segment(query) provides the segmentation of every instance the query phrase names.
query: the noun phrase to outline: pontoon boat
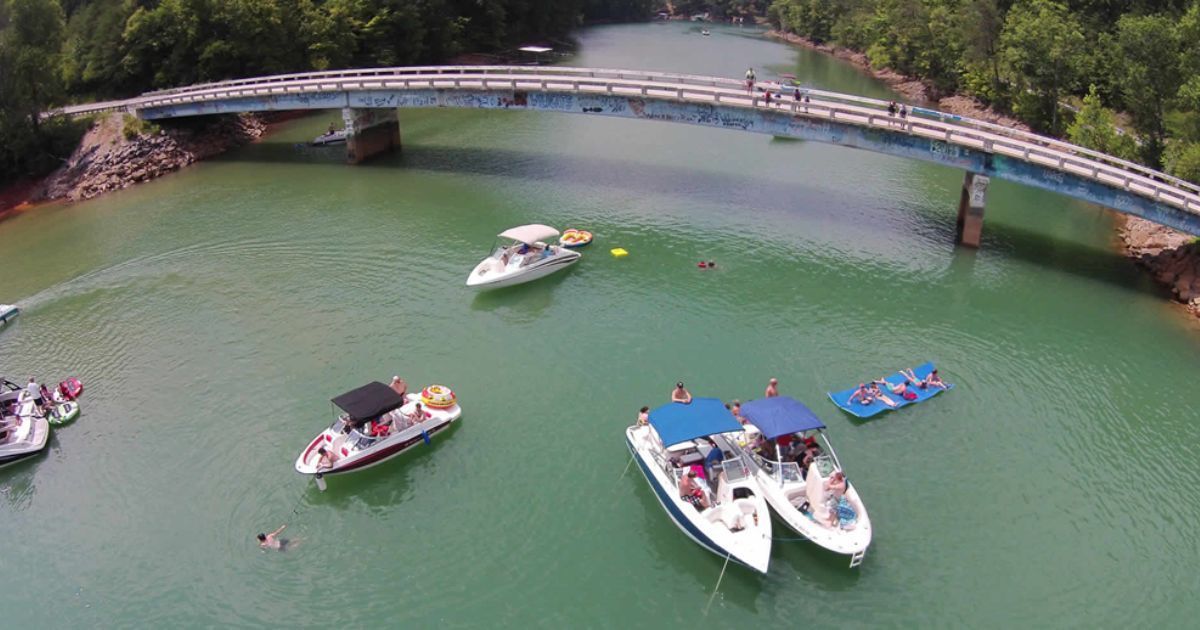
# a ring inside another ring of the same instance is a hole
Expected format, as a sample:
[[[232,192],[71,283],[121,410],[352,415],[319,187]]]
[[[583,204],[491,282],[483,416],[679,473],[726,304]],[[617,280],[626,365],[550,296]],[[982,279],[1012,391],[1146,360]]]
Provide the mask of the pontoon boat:
[[[789,397],[781,396],[746,402],[741,407],[741,414],[748,422],[741,433],[720,435],[715,438],[721,447],[744,457],[753,469],[766,500],[785,523],[794,531],[820,546],[837,553],[849,555],[851,568],[860,565],[872,538],[870,519],[855,487],[845,480],[844,491],[836,483],[829,484],[834,473],[842,471],[842,467],[828,439],[823,422],[803,404]],[[805,454],[811,444],[819,445],[808,458],[809,464],[805,472],[797,461],[805,461]]]
[[[296,460],[295,468],[299,473],[320,476],[354,472],[377,465],[422,443],[429,443],[431,437],[447,428],[461,416],[462,411],[452,391],[444,386],[432,385],[422,390],[421,394],[411,393],[404,395],[379,382],[371,382],[332,399],[332,403],[343,412],[337,416],[332,425],[313,439]],[[323,447],[327,454],[323,462],[320,451]]]
[[[545,242],[560,236],[557,229],[544,225],[532,224],[512,228],[499,234],[506,242],[478,264],[470,274],[466,282],[468,287],[484,290],[509,286],[534,280],[570,266],[582,256],[579,252],[556,245],[549,245]]]
[[[691,539],[718,556],[728,558],[763,573],[768,570],[772,540],[771,521],[766,503],[745,457],[716,449],[707,436],[741,429],[728,410],[716,398],[696,398],[689,404],[671,403],[649,412],[649,425],[631,426],[626,431],[628,447],[661,504],[676,525]],[[693,472],[697,475],[691,481],[705,497],[688,500],[681,496],[680,486],[684,476]]]

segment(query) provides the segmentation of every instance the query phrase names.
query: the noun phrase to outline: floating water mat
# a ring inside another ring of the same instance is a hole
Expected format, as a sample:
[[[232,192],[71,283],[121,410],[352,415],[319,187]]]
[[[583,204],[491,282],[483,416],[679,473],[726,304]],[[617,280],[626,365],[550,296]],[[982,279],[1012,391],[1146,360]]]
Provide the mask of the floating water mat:
[[[906,388],[917,396],[907,401],[902,395],[893,393],[890,389],[880,386],[882,396],[878,397],[869,404],[862,404],[861,399],[849,400],[858,387],[836,392],[829,392],[828,395],[833,403],[844,411],[860,418],[869,418],[885,411],[897,409],[912,404],[922,402],[954,387],[952,383],[945,383],[945,388],[930,386],[923,389],[915,385]],[[913,368],[912,373],[920,380],[926,379],[935,368],[932,361]],[[899,373],[894,373],[881,379],[892,385],[899,385],[908,379]]]
[[[621,258],[625,257],[629,254],[625,249],[621,248],[614,248],[609,251],[613,256],[617,258]]]

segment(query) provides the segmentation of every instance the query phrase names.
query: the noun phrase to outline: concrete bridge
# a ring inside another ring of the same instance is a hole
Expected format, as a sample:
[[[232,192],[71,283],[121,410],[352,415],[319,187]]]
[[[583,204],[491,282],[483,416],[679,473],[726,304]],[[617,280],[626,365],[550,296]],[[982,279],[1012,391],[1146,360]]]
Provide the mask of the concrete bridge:
[[[347,127],[347,160],[354,163],[401,145],[397,109],[447,107],[536,110],[684,123],[829,143],[922,160],[961,169],[966,172],[958,207],[958,240],[978,248],[989,179],[994,177],[1060,193],[1200,236],[1200,187],[1140,165],[1054,139],[967,118],[916,108],[905,118],[888,114],[886,101],[817,90],[805,90],[806,99],[796,100],[793,88],[760,82],[753,92],[737,79],[639,71],[560,67],[436,66],[346,70],[280,75],[220,82],[148,93],[132,99],[66,107],[50,114],[79,115],[122,109],[149,120],[236,112],[341,108]],[[767,100],[764,88],[774,94]]]

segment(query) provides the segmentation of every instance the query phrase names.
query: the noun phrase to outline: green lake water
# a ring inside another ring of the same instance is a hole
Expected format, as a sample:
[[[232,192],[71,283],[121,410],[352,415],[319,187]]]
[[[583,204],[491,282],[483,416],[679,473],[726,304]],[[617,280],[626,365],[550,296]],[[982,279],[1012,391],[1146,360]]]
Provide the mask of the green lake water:
[[[961,171],[839,147],[664,123],[520,112],[404,110],[402,152],[356,168],[343,165],[341,150],[296,147],[321,132],[336,113],[289,122],[259,143],[156,181],[85,203],[44,207],[0,224],[0,301],[20,303],[23,315],[0,333],[0,371],[14,379],[78,376],[87,384],[81,419],[54,432],[45,456],[0,471],[0,607],[4,627],[679,627],[835,627],[1186,626],[1197,616],[1200,429],[1195,405],[1200,333],[1139,270],[1113,252],[1113,218],[1098,208],[997,180],[991,186],[981,251],[953,246]],[[768,576],[730,566],[707,618],[702,613],[723,564],[675,529],[629,460],[622,433],[640,406],[664,403],[676,379],[697,395],[753,399],[771,378],[819,413],[875,524],[874,541],[861,568],[805,543],[776,542]],[[455,387],[465,412],[460,426],[413,453],[355,476],[331,479],[325,494],[291,469],[295,456],[331,418],[329,398],[366,381],[393,376]],[[764,40],[747,30],[644,24],[585,29],[574,65],[678,71],[739,77],[753,65],[761,78],[788,71],[815,87],[884,97],[885,88],[840,62]],[[597,238],[574,269],[529,285],[481,296],[464,289],[466,275],[502,229],[527,222],[591,229]],[[824,392],[932,358],[957,389],[936,399],[865,423],[829,405]],[[284,554],[260,552],[252,536],[286,522],[295,547]]]

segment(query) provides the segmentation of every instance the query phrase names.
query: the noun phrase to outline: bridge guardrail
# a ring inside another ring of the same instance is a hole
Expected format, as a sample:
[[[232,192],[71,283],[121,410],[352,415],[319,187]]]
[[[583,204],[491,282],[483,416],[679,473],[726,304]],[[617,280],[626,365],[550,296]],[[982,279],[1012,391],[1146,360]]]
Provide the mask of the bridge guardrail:
[[[176,103],[304,91],[350,91],[368,89],[475,87],[486,89],[517,89],[518,83],[526,89],[588,93],[637,93],[697,102],[715,102],[735,106],[763,107],[761,98],[746,91],[743,80],[651,71],[549,66],[422,66],[414,67],[358,69],[286,74],[205,84],[147,93],[125,101],[96,104],[137,109]],[[924,110],[941,118],[900,118],[887,115],[887,101],[801,87],[815,102],[790,104],[797,115],[817,111],[843,122],[895,129],[898,124],[907,132],[936,137],[951,143],[1014,156],[1105,183],[1200,214],[1200,187],[1156,170],[1055,139],[965,117]],[[89,113],[88,105],[61,109],[63,113]],[[774,82],[759,82],[759,86],[789,90],[794,88]]]

